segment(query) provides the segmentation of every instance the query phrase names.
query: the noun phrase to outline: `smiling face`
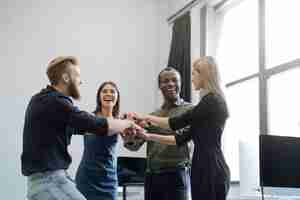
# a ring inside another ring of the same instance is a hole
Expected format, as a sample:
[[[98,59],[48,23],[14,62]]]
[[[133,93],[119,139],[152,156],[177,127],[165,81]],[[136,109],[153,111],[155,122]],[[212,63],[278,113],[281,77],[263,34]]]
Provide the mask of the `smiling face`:
[[[180,76],[178,72],[174,70],[169,70],[171,71],[164,71],[160,73],[159,78],[159,87],[163,95],[165,100],[172,102],[173,102],[177,101],[180,97],[179,96],[180,92],[181,84]]]
[[[116,104],[118,97],[118,93],[115,87],[110,84],[106,84],[102,89],[100,93],[100,100],[102,105],[102,109],[103,107],[107,108],[111,108],[112,109]]]
[[[119,115],[120,95],[119,91],[116,85],[112,82],[104,82],[99,88],[97,94],[97,105],[96,112],[100,112],[105,109],[106,110],[112,110],[112,114],[115,118],[116,117]]]

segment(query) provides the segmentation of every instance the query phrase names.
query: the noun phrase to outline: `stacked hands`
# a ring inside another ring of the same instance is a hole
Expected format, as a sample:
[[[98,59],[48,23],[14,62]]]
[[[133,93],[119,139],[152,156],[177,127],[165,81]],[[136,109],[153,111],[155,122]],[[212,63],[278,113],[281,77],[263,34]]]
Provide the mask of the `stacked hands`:
[[[125,120],[129,120],[133,123],[132,124],[129,128],[124,129],[124,130],[121,134],[121,135],[124,140],[124,141],[128,142],[140,139],[147,140],[148,138],[148,134],[146,128],[150,125],[150,121],[148,119],[147,115],[143,115],[132,112],[127,112],[129,113],[122,114],[124,115],[120,118]]]

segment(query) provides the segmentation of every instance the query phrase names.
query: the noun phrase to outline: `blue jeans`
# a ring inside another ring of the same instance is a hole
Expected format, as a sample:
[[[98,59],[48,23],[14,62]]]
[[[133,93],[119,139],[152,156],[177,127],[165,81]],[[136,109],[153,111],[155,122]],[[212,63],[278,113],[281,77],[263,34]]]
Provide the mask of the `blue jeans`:
[[[86,200],[84,196],[77,190],[75,185],[71,178],[68,175],[65,170],[58,170],[54,171],[49,171],[41,173],[37,173],[33,174],[28,177],[27,188],[27,196],[28,200]]]

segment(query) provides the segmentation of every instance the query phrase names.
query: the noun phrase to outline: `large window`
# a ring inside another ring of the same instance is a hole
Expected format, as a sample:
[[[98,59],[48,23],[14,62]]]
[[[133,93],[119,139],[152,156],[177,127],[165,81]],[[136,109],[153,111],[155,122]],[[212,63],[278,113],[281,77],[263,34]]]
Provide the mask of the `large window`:
[[[212,34],[215,41],[211,42],[207,42],[214,45],[216,56],[218,61],[223,82],[226,86],[225,92],[230,111],[230,117],[226,125],[223,141],[223,149],[227,160],[230,166],[232,174],[232,180],[239,180],[239,143],[241,140],[257,142],[259,134],[268,134],[300,137],[300,94],[298,91],[300,72],[300,26],[297,25],[297,20],[300,16],[299,8],[300,6],[300,1],[290,0],[247,0],[239,1],[229,0],[214,7],[215,14],[213,19],[207,21],[214,21],[215,27],[205,32]]]
[[[224,17],[221,18],[220,37],[219,47],[217,49],[217,57],[220,64],[223,83],[228,83],[240,79],[244,77],[258,72],[258,36],[257,13],[257,1],[250,0],[242,2],[231,9],[224,12],[225,13],[220,12],[219,15]]]
[[[267,68],[269,68],[289,62],[300,57],[300,27],[298,23],[298,19],[300,19],[300,14],[299,10],[300,6],[300,1],[294,0],[265,0],[266,16],[266,64]]]
[[[223,144],[225,157],[230,167],[231,171],[231,180],[239,180],[239,141],[253,141],[257,139],[259,127],[258,126],[258,89],[258,81],[256,78],[228,88],[226,92],[227,101],[229,109],[229,117],[225,129],[223,137]]]
[[[194,45],[196,50],[193,55],[211,55],[216,56],[229,109],[230,116],[226,124],[222,141],[224,154],[231,170],[231,181],[240,181],[240,175],[248,172],[240,172],[239,168],[241,164],[239,152],[242,144],[246,142],[258,151],[258,141],[260,134],[268,134],[300,137],[300,94],[297,89],[300,82],[300,27],[297,22],[300,17],[300,1],[292,0],[224,0],[220,1],[208,1],[203,8],[206,12],[194,13],[194,25],[192,25],[193,38],[197,38]],[[250,156],[252,160],[242,158],[250,162],[255,161],[255,168],[249,169],[249,173],[258,175],[258,152]],[[257,187],[259,180],[254,180]]]
[[[295,69],[272,76],[269,81],[269,122],[270,124],[269,129],[269,133],[274,135],[291,136],[300,137],[300,95],[299,91],[300,79],[300,69]]]
[[[300,100],[299,86],[300,82],[300,73],[299,69],[300,65],[300,28],[297,24],[300,14],[299,9],[300,5],[300,1],[290,0],[265,0],[266,24],[266,73],[270,77],[267,81],[268,85],[268,103],[269,107],[268,111],[269,115],[269,127],[268,134],[300,137],[300,108],[299,104]]]
[[[225,92],[229,108],[230,115],[225,128],[223,139],[223,147],[225,156],[231,170],[231,180],[239,180],[239,141],[244,140],[254,140],[258,138],[259,132],[259,111],[258,107],[259,95],[258,88],[259,90],[258,78],[254,76],[259,71],[258,58],[258,26],[257,1],[249,0],[251,1],[244,1],[237,5],[226,11],[220,11],[218,14],[221,22],[220,31],[220,38],[219,45],[217,49],[217,58],[223,82],[227,85]]]

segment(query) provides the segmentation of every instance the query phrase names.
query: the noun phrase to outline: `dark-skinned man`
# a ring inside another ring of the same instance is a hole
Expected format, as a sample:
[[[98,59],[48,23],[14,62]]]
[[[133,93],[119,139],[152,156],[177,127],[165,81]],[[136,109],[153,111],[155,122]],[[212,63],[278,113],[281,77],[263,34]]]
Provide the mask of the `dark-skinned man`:
[[[149,141],[147,144],[147,165],[145,183],[145,200],[188,200],[190,188],[190,175],[189,171],[190,161],[190,148],[188,144],[179,147],[170,145],[161,144]],[[151,114],[162,117],[171,117],[183,113],[192,108],[192,105],[180,98],[181,80],[179,72],[175,69],[171,67],[167,67],[160,72],[158,76],[158,84],[164,99],[163,105],[157,110]],[[132,151],[137,151],[145,142],[144,140],[135,138],[130,138],[130,136],[124,138],[126,148]],[[161,134],[183,134],[184,130],[185,129],[175,132],[168,129],[161,129],[151,125],[148,129],[149,131]]]

